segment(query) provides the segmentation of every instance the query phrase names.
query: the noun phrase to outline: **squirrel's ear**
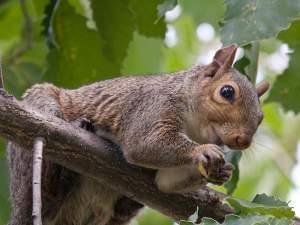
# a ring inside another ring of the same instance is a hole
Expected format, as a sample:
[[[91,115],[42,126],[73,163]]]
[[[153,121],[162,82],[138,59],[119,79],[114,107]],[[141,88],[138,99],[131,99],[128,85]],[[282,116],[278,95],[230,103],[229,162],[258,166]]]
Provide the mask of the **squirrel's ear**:
[[[260,83],[256,85],[256,90],[259,97],[260,97],[268,90],[270,85],[269,86],[269,82],[265,81],[264,81],[260,82]]]
[[[234,44],[227,46],[222,48],[217,51],[213,59],[213,62],[218,64],[221,67],[225,68],[229,68],[232,66],[238,46]]]

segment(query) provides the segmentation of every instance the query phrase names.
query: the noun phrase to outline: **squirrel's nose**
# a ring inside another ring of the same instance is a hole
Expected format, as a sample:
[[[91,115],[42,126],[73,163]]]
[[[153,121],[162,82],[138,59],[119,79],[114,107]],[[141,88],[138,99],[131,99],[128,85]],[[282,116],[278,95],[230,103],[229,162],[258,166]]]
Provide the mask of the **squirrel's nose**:
[[[244,149],[250,146],[251,142],[252,139],[250,135],[244,134],[238,134],[237,136],[236,134],[235,140],[236,144],[239,148]]]

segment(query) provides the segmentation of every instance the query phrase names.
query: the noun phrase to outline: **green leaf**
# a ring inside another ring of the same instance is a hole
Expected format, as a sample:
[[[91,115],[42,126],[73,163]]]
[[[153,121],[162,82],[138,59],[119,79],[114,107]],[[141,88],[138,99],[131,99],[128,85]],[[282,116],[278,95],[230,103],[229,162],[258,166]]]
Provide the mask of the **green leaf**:
[[[77,14],[67,1],[60,1],[58,7],[48,6],[48,19],[45,21],[51,22],[51,29],[46,29],[53,32],[47,36],[53,36],[54,49],[52,49],[48,57],[49,64],[45,79],[60,85],[71,87],[101,79],[111,77],[110,74],[114,74],[118,75],[120,71],[139,72],[139,68],[148,73],[160,70],[160,58],[162,45],[160,40],[153,40],[146,41],[149,43],[138,56],[138,59],[135,54],[126,57],[130,43],[133,37],[133,33],[137,28],[140,33],[148,36],[159,37],[164,37],[166,26],[163,20],[157,21],[158,11],[157,7],[166,1],[161,0],[151,1],[151,4],[147,1],[126,0],[128,1],[119,0],[118,4],[107,0],[105,1],[91,1],[91,5],[93,12],[93,16],[98,30],[92,30],[86,27],[86,18]],[[152,52],[155,57],[145,60],[145,48],[151,48],[149,52]],[[143,67],[145,61],[151,68],[148,69]],[[157,70],[152,70],[153,65],[152,60],[156,64]],[[121,70],[124,62],[125,69]]]
[[[48,67],[44,79],[65,87],[75,87],[87,83],[101,79],[111,78],[113,74],[117,75],[119,71],[118,67],[113,66],[112,62],[109,62],[105,55],[103,53],[104,42],[97,31],[89,29],[86,25],[86,18],[76,13],[67,1],[60,1],[54,12],[51,24],[55,40],[56,47],[52,48],[48,56]]]
[[[239,215],[259,214],[264,215],[272,215],[279,218],[284,217],[293,219],[294,215],[295,215],[291,207],[290,208],[287,204],[279,206],[277,202],[275,202],[272,198],[270,199],[269,200],[267,196],[262,196],[264,197],[257,197],[260,199],[256,200],[260,203],[246,201],[246,200],[239,199],[231,197],[226,199],[226,200],[236,211]]]
[[[248,44],[243,47],[244,51],[244,56],[239,60],[235,63],[234,67],[236,68],[242,73],[248,76],[248,77],[252,82],[254,85],[256,81],[258,63],[259,49],[259,43],[257,42],[253,42],[250,44]]]
[[[243,56],[242,58],[235,62],[234,67],[235,68],[242,73],[242,74],[247,75],[246,69],[249,65],[250,64],[250,60],[246,57],[248,56]]]
[[[103,41],[103,51],[106,57],[114,66],[116,68],[120,71],[124,59],[126,58],[129,45],[133,38],[133,35],[136,30],[141,34],[148,37],[155,37],[164,38],[166,30],[166,25],[163,19],[158,19],[158,7],[161,6],[160,11],[162,13],[164,9],[171,9],[171,2],[164,0],[155,0],[151,1],[143,0],[118,0],[114,1],[106,0],[100,1],[92,0],[91,5],[93,12],[93,17],[97,27],[99,35]],[[167,4],[166,8],[160,5],[162,4]]]
[[[45,11],[45,8],[49,2],[50,5],[50,2],[56,2],[53,0],[50,1],[46,0],[31,0],[34,7],[34,9],[35,13],[39,16],[37,17],[43,16]]]
[[[20,38],[19,34],[21,33],[23,17],[19,6],[19,1],[14,0],[10,0],[2,4],[0,8],[0,55],[1,55],[10,48],[11,48],[13,44],[14,44],[20,40]],[[13,26],[12,24],[13,21]]]
[[[219,223],[211,218],[203,218],[200,225],[289,225],[293,224],[294,213],[288,205],[288,204],[272,197],[263,194],[261,195],[257,195],[252,202],[234,198],[226,198],[227,202],[232,206],[239,215],[227,215],[223,223]],[[189,225],[196,224],[191,221],[180,221],[180,225]]]
[[[268,103],[263,105],[264,119],[264,123],[266,123],[271,129],[273,134],[277,135],[277,137],[281,137],[279,136],[282,135],[282,131],[284,126],[284,124],[280,109],[277,104],[272,103]]]
[[[33,85],[33,84],[37,83],[41,81],[42,73],[43,72],[41,67],[35,63],[24,62],[6,67],[3,68],[4,80],[5,89],[10,93],[11,93],[15,96],[20,97],[26,89]]]
[[[13,54],[13,57],[9,54],[4,55],[3,59],[3,71],[4,85],[6,90],[11,93],[16,97],[20,97],[27,88],[36,83],[41,81],[43,74],[45,70],[45,61],[47,52],[47,48],[44,43],[39,36],[33,38],[33,48],[29,49],[21,54],[17,55]],[[16,49],[18,50],[19,45],[15,45]]]
[[[240,225],[240,223],[241,217],[240,217],[236,215],[227,215],[225,218],[224,222],[221,224],[225,225]],[[201,224],[199,225],[222,225],[216,221],[210,218],[203,218]]]
[[[265,195],[267,194],[257,194],[252,201],[254,203],[262,204],[270,206],[279,206],[288,207],[288,204],[287,203],[275,198],[276,197],[270,196]]]
[[[182,220],[181,220],[179,224],[182,225],[194,225],[195,223],[190,221]]]
[[[222,0],[217,0],[197,1],[183,0],[179,0],[179,4],[182,8],[183,14],[186,16],[191,16],[196,24],[198,25],[201,23],[208,23],[215,27],[215,28],[219,28],[218,22],[222,19],[225,11],[224,1]]]
[[[279,33],[278,38],[278,39],[283,41],[289,44],[290,47],[292,47],[296,46],[300,44],[300,20],[297,20],[293,22],[289,28],[289,29],[283,31]]]
[[[285,218],[271,218],[273,217],[269,218],[269,221],[267,225],[293,225],[295,224],[293,220]]]
[[[48,4],[45,5],[43,9],[44,16],[42,20],[42,30],[41,32],[46,38],[48,46],[51,47],[55,46],[55,40],[54,35],[52,31],[51,23],[54,16],[55,7],[59,4],[59,0],[51,0],[53,1],[49,1]],[[37,7],[41,10],[40,6],[39,8],[37,4]]]
[[[85,0],[84,1],[80,0],[68,0],[71,6],[72,5],[75,9],[76,13],[80,14],[78,15],[86,16],[86,12],[84,6],[84,2],[89,2]],[[88,4],[90,3],[85,3]]]
[[[132,39],[135,28],[135,24],[134,17],[133,13],[129,10],[129,0],[101,0],[103,1],[95,0],[91,0],[91,7],[93,11],[93,17],[97,27],[99,35],[103,41],[103,52],[110,63],[112,63],[119,73],[123,61],[126,56],[127,49],[129,44]]]
[[[230,162],[234,167],[233,169],[233,173],[231,179],[225,183],[224,187],[226,188],[227,192],[227,194],[231,195],[233,193],[237,186],[239,179],[239,172],[240,174],[239,167],[239,162],[241,158],[242,154],[241,151],[231,151],[227,153],[226,152],[225,157],[226,161]]]
[[[150,37],[157,37],[164,38],[166,30],[166,25],[163,19],[165,12],[172,9],[176,5],[177,1],[175,0],[150,0],[152,1],[144,0],[130,0],[130,7],[134,13],[138,31],[142,35]]]
[[[247,44],[253,41],[257,41],[277,36],[280,31],[286,29],[293,20],[300,16],[300,0],[288,0],[284,1],[280,0],[259,0],[255,1],[251,0],[224,0],[227,7],[223,24],[224,24],[221,30],[221,38],[224,45],[235,43],[242,45]]]
[[[199,225],[289,225],[293,224],[293,221],[289,219],[285,218],[278,218],[271,216],[254,215],[246,216],[228,215],[225,217],[225,221],[221,224],[214,220],[209,218],[203,218],[201,224]]]
[[[293,52],[290,56],[290,60],[288,69],[284,71],[284,73],[278,77],[273,86],[268,97],[267,102],[276,102],[280,103],[285,110],[288,111],[290,110],[296,113],[300,113],[300,101],[295,97],[298,93],[300,88],[300,78],[298,75],[300,68],[300,63],[299,65],[300,57],[300,40],[299,42],[300,34],[300,20],[296,20],[298,21],[293,22],[289,29],[283,31],[279,34],[278,38],[283,41],[289,44],[289,47],[293,48]]]
[[[122,74],[152,74],[161,72],[161,66],[163,58],[163,51],[164,45],[163,41],[157,38],[148,38],[141,35],[136,32],[134,35],[133,40],[130,44],[127,51],[128,54],[123,63]],[[147,60],[145,60],[145,52],[147,52]]]
[[[219,223],[213,219],[211,218],[203,218],[200,224],[201,225],[218,225],[221,223]]]
[[[271,90],[268,98],[265,102],[276,102],[280,103],[285,110],[288,111],[290,110],[296,113],[300,113],[300,100],[296,97],[299,92],[300,88],[300,79],[299,75],[300,67],[300,44],[291,55],[291,59],[290,60],[288,69],[284,73],[278,77],[273,86]]]

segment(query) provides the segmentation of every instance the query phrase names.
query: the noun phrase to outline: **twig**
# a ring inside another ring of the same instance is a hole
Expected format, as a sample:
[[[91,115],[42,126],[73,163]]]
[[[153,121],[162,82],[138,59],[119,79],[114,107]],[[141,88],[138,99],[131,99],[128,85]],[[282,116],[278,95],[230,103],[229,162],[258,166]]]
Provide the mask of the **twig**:
[[[42,207],[41,186],[42,167],[43,155],[43,146],[44,142],[43,138],[36,138],[34,142],[33,153],[33,169],[32,186],[33,196],[32,194],[33,200],[32,209],[33,225],[42,225],[42,216],[41,211]]]

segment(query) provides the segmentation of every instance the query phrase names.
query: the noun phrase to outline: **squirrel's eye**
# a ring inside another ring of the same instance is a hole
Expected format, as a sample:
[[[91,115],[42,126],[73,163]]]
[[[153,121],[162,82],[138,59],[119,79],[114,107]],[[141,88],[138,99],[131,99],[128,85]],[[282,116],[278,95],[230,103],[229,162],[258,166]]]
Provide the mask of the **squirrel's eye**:
[[[227,100],[233,100],[235,93],[235,92],[234,88],[230,85],[224,85],[220,90],[220,95]]]

